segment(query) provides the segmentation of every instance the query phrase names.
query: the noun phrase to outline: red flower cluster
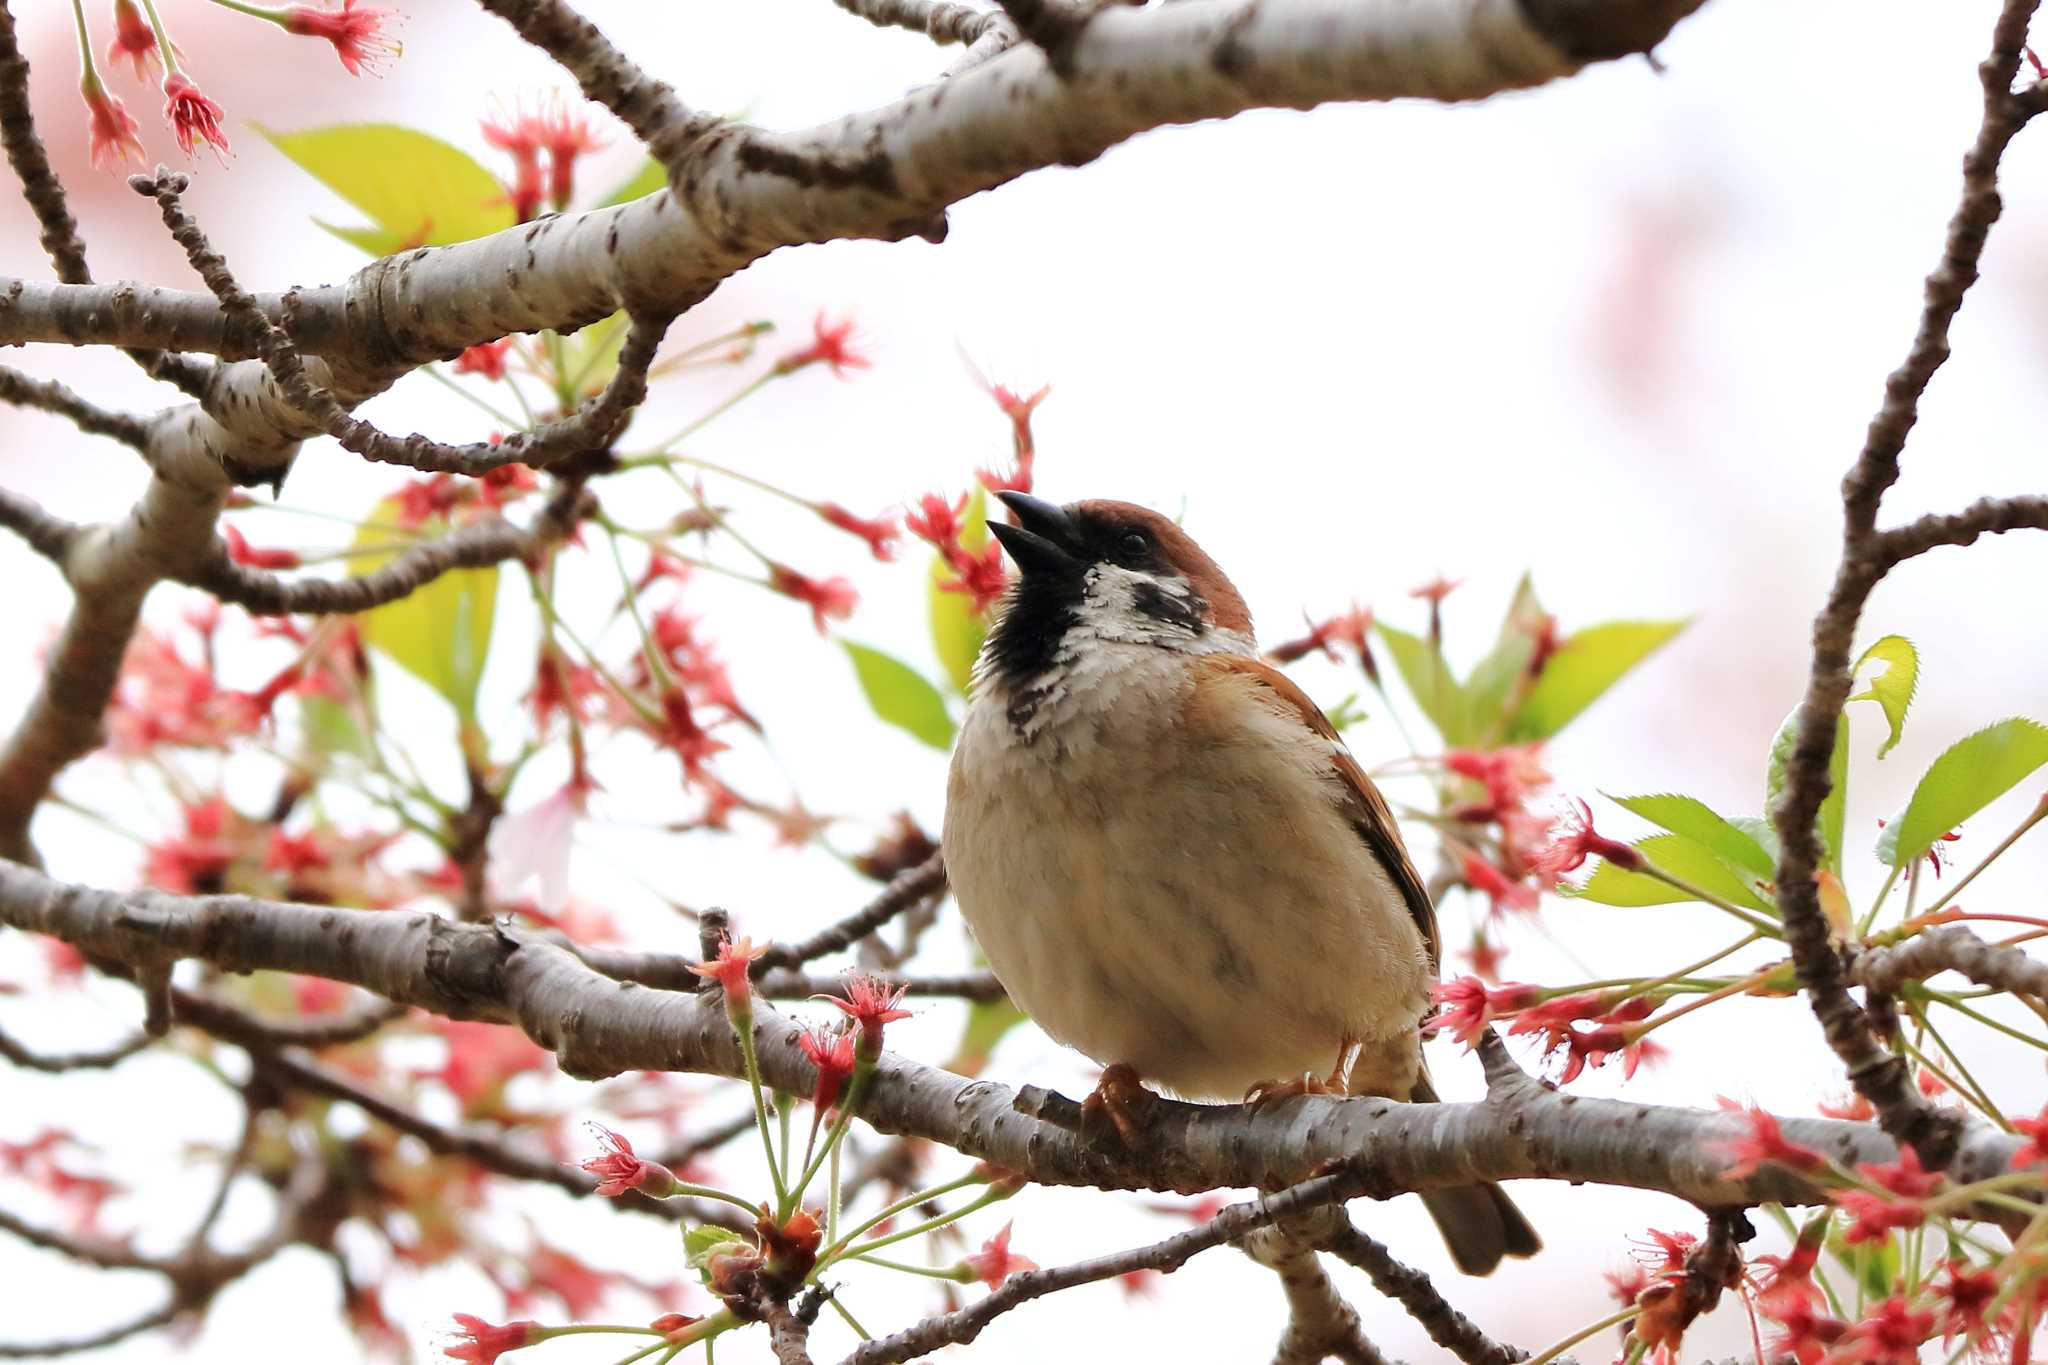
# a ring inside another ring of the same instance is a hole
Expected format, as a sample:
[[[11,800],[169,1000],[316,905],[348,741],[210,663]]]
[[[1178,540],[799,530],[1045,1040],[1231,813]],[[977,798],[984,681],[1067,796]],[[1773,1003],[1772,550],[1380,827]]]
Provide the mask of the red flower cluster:
[[[1491,990],[1476,977],[1464,976],[1435,986],[1432,993],[1437,1009],[1422,1026],[1422,1033],[1427,1036],[1446,1031],[1467,1047],[1475,1046],[1480,1036],[1494,1019],[1515,1014],[1536,1005],[1542,998],[1542,988],[1524,984],[1507,984]]]
[[[1643,1037],[1635,1026],[1657,1007],[1654,997],[1609,993],[1589,993],[1555,998],[1522,1011],[1510,1031],[1512,1035],[1544,1034],[1543,1052],[1547,1055],[1563,1050],[1568,1056],[1559,1081],[1570,1082],[1588,1067],[1598,1068],[1617,1052],[1622,1057],[1624,1077],[1632,1077],[1641,1064],[1660,1061],[1666,1050]],[[1591,1023],[1591,1029],[1574,1027],[1580,1023]]]
[[[676,1184],[676,1178],[671,1170],[660,1163],[643,1160],[636,1155],[630,1142],[622,1135],[600,1125],[591,1124],[604,1151],[581,1163],[582,1169],[600,1179],[593,1193],[606,1197],[617,1196],[637,1188],[658,1199],[668,1194]]]
[[[1034,410],[1049,395],[1050,385],[1043,386],[1026,398],[999,384],[985,387],[1012,425],[1013,465],[1010,473],[1001,475],[989,469],[977,470],[977,478],[991,492],[1013,491],[1027,493],[1032,490],[1034,478],[1035,442],[1030,421]]]
[[[941,590],[967,594],[976,613],[986,613],[1008,587],[1008,572],[1004,565],[1000,545],[990,539],[979,552],[967,550],[963,542],[967,498],[965,494],[950,505],[937,494],[925,494],[916,509],[905,516],[905,527],[913,534],[933,546],[955,577],[940,584]]]
[[[458,1326],[460,1339],[457,1344],[446,1349],[446,1356],[475,1365],[493,1365],[504,1353],[522,1348],[534,1342],[537,1323],[530,1321],[517,1321],[495,1326],[473,1315],[458,1313],[453,1316]]]
[[[222,109],[217,103],[205,96],[191,80],[181,72],[172,72],[163,80],[162,91],[165,97],[164,117],[171,125],[179,148],[188,156],[193,154],[198,143],[203,141],[211,146],[220,160],[231,150],[228,139],[221,127]]]
[[[332,44],[339,60],[350,75],[357,76],[386,57],[397,55],[402,49],[399,43],[383,31],[383,26],[397,15],[395,10],[379,6],[356,7],[356,0],[342,0],[342,8],[335,10],[301,4],[285,7],[280,20],[286,31],[298,35],[322,38]]]
[[[861,518],[833,501],[813,504],[814,511],[829,524],[865,541],[875,559],[886,562],[894,559],[900,529],[894,516],[889,515],[873,518]]]
[[[1377,682],[1379,675],[1376,661],[1369,647],[1369,636],[1375,616],[1371,608],[1354,605],[1346,611],[1319,621],[1310,621],[1307,634],[1272,647],[1267,652],[1269,658],[1280,664],[1292,663],[1312,652],[1320,652],[1333,661],[1341,661],[1338,646],[1343,646],[1356,657],[1368,679]]]
[[[1639,870],[1646,862],[1641,852],[1632,846],[1600,835],[1594,827],[1590,807],[1582,800],[1574,800],[1576,809],[1552,831],[1550,841],[1531,855],[1530,866],[1537,879],[1546,885],[1556,886],[1565,874],[1579,868],[1589,856],[1597,856],[1625,870]]]
[[[965,1258],[961,1264],[964,1273],[993,1289],[1000,1287],[1010,1275],[1039,1269],[1035,1262],[1010,1250],[1013,1224],[1006,1224],[1002,1229],[986,1241],[978,1252]]]
[[[137,82],[149,80],[151,71],[164,65],[154,30],[134,0],[114,0],[115,37],[105,53],[110,66],[125,60],[131,62]]]
[[[575,163],[580,157],[605,145],[595,132],[587,116],[554,99],[532,112],[521,110],[498,120],[485,119],[481,126],[486,143],[511,155],[515,166],[513,182],[507,187],[506,201],[512,205],[518,222],[526,222],[537,216],[544,201],[560,211],[573,199]]]
[[[1748,1131],[1739,1137],[1709,1142],[1708,1149],[1732,1162],[1723,1175],[1729,1180],[1742,1179],[1754,1175],[1761,1165],[1768,1163],[1807,1173],[1826,1168],[1827,1160],[1821,1153],[1785,1139],[1778,1118],[1752,1105],[1746,1108],[1723,1096],[1716,1099],[1722,1109],[1745,1116]]]
[[[908,989],[904,986],[891,987],[877,978],[852,972],[846,978],[846,993],[844,997],[824,996],[815,997],[843,1011],[858,1028],[861,1052],[870,1057],[878,1056],[882,1049],[884,1025],[910,1016],[911,1012],[897,1007]]]
[[[506,337],[496,341],[470,346],[457,356],[451,367],[452,372],[458,374],[478,374],[491,381],[503,380],[507,372],[507,356],[512,344],[511,337]]]

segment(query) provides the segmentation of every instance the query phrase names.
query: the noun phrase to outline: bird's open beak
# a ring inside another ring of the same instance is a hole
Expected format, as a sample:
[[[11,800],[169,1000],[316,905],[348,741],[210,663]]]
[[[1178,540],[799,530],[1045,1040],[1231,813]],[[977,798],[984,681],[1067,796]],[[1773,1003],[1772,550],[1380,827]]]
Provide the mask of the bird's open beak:
[[[1080,531],[1064,508],[1020,492],[1004,491],[996,495],[1017,516],[1018,526],[992,521],[989,529],[1026,576],[1037,574],[1070,573],[1080,566]]]

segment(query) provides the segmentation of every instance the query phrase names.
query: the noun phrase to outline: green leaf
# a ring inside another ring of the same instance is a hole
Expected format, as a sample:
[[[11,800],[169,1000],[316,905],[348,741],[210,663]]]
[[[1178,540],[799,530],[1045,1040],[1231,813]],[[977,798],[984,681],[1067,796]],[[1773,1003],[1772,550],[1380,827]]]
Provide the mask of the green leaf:
[[[1677,794],[1658,794],[1634,797],[1611,797],[1618,805],[1707,849],[1733,870],[1749,872],[1768,881],[1773,875],[1775,864],[1769,853],[1751,836],[1696,799]]]
[[[927,582],[928,616],[935,650],[953,688],[962,696],[967,693],[976,659],[979,655],[987,624],[983,616],[974,611],[969,594],[942,590],[940,585],[957,577],[941,558],[935,554]],[[979,552],[989,541],[985,490],[977,483],[969,499],[963,522],[961,545],[970,552]]]
[[[1889,822],[1879,840],[1879,857],[1892,866],[1903,867],[1926,852],[1936,840],[1998,798],[2048,761],[2048,726],[2017,716],[1994,724],[1957,742],[1937,758],[1921,778],[1901,817]]]
[[[514,214],[500,179],[461,149],[425,133],[388,123],[361,123],[286,133],[258,127],[258,131],[289,158],[370,218],[374,227],[339,227],[323,222],[319,225],[377,257],[417,246],[445,245],[482,236],[514,225]]]
[[[683,1236],[687,1267],[702,1270],[709,1254],[720,1245],[731,1243],[743,1243],[747,1240],[739,1234],[728,1229],[714,1225],[701,1225],[685,1229]]]
[[[639,170],[629,179],[620,185],[596,207],[602,208],[611,207],[634,200],[663,189],[667,187],[667,175],[663,166],[651,157],[645,160]]]
[[[1456,680],[1442,654],[1440,644],[1379,621],[1374,626],[1384,642],[1408,690],[1447,745],[1465,744],[1471,740],[1470,713],[1464,690]]]
[[[1770,861],[1774,873],[1781,849],[1775,828],[1765,818],[1749,816],[1727,816],[1728,823],[1745,833],[1763,849]]]
[[[870,707],[880,719],[943,751],[950,749],[955,730],[943,696],[935,686],[909,666],[882,651],[850,641],[842,641]]]
[[[1872,678],[1864,691],[1852,695],[1848,700],[1871,700],[1879,703],[1891,729],[1888,737],[1875,755],[1882,760],[1900,740],[1906,715],[1916,691],[1918,663],[1915,647],[1904,636],[1888,635],[1873,643],[1858,660],[1854,671],[1860,672],[1864,664],[1874,659],[1885,665],[1884,670]]]
[[[329,697],[308,693],[298,698],[302,739],[307,749],[316,756],[343,753],[364,757],[371,755],[372,747],[358,722],[356,712],[352,705]],[[365,685],[364,694],[367,703],[369,690]]]
[[[1834,744],[1829,765],[1830,791],[1817,812],[1817,826],[1824,852],[1822,866],[1839,874],[1844,836],[1848,759],[1849,729],[1845,718],[1838,718]],[[1774,738],[1767,761],[1765,807],[1766,813],[1773,812],[1785,784],[1785,769],[1795,743],[1799,711],[1795,709],[1782,723]]]
[[[1746,882],[1706,848],[1678,834],[1659,834],[1644,839],[1633,845],[1659,868],[1732,904],[1768,912],[1772,910]],[[1604,860],[1586,883],[1570,894],[1609,906],[1636,907],[1684,902],[1698,899],[1692,895],[1644,873],[1625,871]]]
[[[556,396],[566,408],[600,392],[617,372],[619,356],[630,325],[625,311],[621,310],[558,340],[558,370],[563,391]]]
[[[493,628],[499,567],[448,571],[408,596],[362,614],[356,619],[364,641],[448,699],[466,723],[474,718],[476,696],[487,659]],[[356,533],[354,545],[371,548],[348,556],[351,572],[368,573],[395,556],[399,517],[396,497],[382,499]],[[447,523],[435,518],[414,529],[426,536],[447,531]]]
[[[1530,575],[1524,573],[1504,617],[1494,647],[1478,662],[1465,685],[1468,713],[1473,730],[1481,737],[1505,733],[1508,718],[1503,713],[1515,683],[1525,674],[1535,650],[1536,633],[1546,615],[1536,596]]]
[[[1640,662],[1683,630],[1687,620],[1655,622],[1610,622],[1583,629],[1562,641],[1511,721],[1508,737],[1517,742],[1554,736]]]

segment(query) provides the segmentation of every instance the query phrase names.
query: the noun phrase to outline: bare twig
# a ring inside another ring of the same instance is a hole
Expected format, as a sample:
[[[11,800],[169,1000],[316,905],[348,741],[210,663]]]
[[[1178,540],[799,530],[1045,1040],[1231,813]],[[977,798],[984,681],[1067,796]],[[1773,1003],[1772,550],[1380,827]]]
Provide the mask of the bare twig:
[[[101,408],[85,399],[61,383],[39,379],[8,367],[0,366],[0,402],[42,410],[68,419],[80,430],[88,434],[107,436],[142,452],[148,449],[148,423],[142,418]]]
[[[896,27],[923,33],[939,44],[970,44],[1005,24],[1001,11],[982,10],[947,0],[833,0],[840,8],[877,26]]]
[[[2016,946],[1988,943],[1962,925],[1949,925],[1926,930],[1895,946],[1863,950],[1853,955],[1847,972],[1852,981],[1880,994],[1894,994],[1902,983],[1926,979],[1951,969],[1975,982],[2009,994],[2025,995],[2048,1004],[2048,964],[2032,957]]]
[[[898,875],[862,910],[797,943],[772,945],[750,968],[751,975],[758,980],[775,968],[800,966],[817,958],[847,949],[923,900],[942,894],[947,882],[942,856],[935,854],[925,862]]]
[[[187,1308],[174,1297],[162,1305],[133,1318],[85,1335],[37,1342],[0,1342],[0,1358],[12,1359],[51,1358],[76,1354],[105,1347],[170,1324]]]
[[[1466,1365],[1511,1365],[1529,1357],[1527,1351],[1492,1340],[1477,1326],[1444,1299],[1427,1275],[1396,1260],[1387,1248],[1363,1232],[1352,1219],[1340,1216],[1334,1229],[1321,1242],[1323,1249],[1365,1272],[1379,1292],[1399,1303],[1436,1343]]]
[[[1026,1302],[1063,1290],[1145,1269],[1170,1274],[1200,1252],[1231,1242],[1285,1217],[1354,1196],[1366,1185],[1356,1171],[1346,1170],[1311,1178],[1283,1191],[1224,1209],[1207,1223],[1151,1245],[1055,1268],[1014,1274],[988,1296],[963,1309],[929,1318],[904,1332],[866,1342],[846,1359],[846,1365],[891,1365],[915,1359],[947,1345],[970,1343],[996,1318]]]
[[[106,1048],[65,1054],[39,1054],[33,1052],[5,1033],[0,1033],[0,1057],[21,1068],[49,1073],[108,1068],[141,1050],[153,1041],[145,1034]]]
[[[1977,274],[1984,243],[2001,210],[1996,176],[2000,160],[2028,113],[2010,93],[2037,0],[2005,0],[1995,28],[1991,54],[1979,67],[1984,113],[1974,144],[1965,158],[1961,201],[1950,221],[1942,261],[1926,282],[1924,309],[1907,359],[1889,376],[1883,402],[1869,427],[1864,448],[1842,484],[1845,521],[1842,557],[1832,590],[1814,625],[1811,669],[1782,793],[1771,814],[1782,846],[1776,873],[1777,902],[1801,984],[1829,1042],[1858,1092],[1872,1103],[1886,1132],[1913,1146],[1930,1168],[1944,1167],[1955,1152],[1962,1125],[1958,1116],[1928,1103],[1913,1088],[1905,1061],[1879,1044],[1868,1016],[1848,992],[1842,959],[1831,940],[1813,878],[1824,857],[1815,816],[1831,787],[1828,771],[1839,719],[1851,687],[1850,652],[1863,605],[1910,538],[1889,544],[1875,525],[1881,499],[1899,474],[1899,459],[1928,382],[1949,354],[1948,330]]]
[[[1945,546],[1967,546],[1984,534],[2002,533],[2019,529],[2048,529],[2048,498],[2034,495],[1981,499],[1959,512],[1948,514],[1930,514],[1903,525],[1877,533],[1877,550],[1883,560],[1893,565],[1932,549]]]
[[[189,177],[160,170],[156,176],[131,176],[130,186],[156,200],[165,225],[229,317],[256,334],[260,357],[289,401],[348,450],[370,459],[426,471],[480,474],[518,462],[539,468],[604,449],[646,396],[648,371],[671,317],[635,316],[621,351],[615,371],[601,395],[572,413],[532,431],[516,432],[497,443],[444,444],[418,434],[396,438],[349,414],[346,404],[312,381],[303,358],[286,330],[267,318],[254,297],[239,286],[225,261],[180,203]],[[288,322],[294,311],[296,295],[288,292],[283,307]]]
[[[49,559],[64,572],[66,559],[82,530],[81,526],[49,513],[31,499],[0,487],[0,526],[15,533],[37,553]]]

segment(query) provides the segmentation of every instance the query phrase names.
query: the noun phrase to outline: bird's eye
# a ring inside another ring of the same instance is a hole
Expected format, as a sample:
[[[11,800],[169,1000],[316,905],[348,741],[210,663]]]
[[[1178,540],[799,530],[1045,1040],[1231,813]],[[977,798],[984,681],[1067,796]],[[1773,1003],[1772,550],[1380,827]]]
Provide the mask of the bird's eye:
[[[1134,562],[1144,559],[1150,551],[1150,540],[1143,532],[1131,531],[1122,536],[1117,544],[1118,558],[1130,562]]]

